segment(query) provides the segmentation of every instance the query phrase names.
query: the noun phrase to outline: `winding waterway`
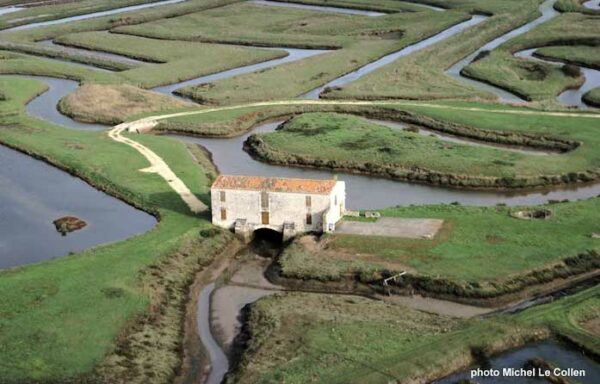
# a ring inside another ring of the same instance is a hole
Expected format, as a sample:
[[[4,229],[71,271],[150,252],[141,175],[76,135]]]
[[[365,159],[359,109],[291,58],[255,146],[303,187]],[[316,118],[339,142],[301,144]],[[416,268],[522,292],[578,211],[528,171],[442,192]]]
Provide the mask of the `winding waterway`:
[[[501,102],[523,102],[525,100],[519,96],[499,87],[474,79],[469,78],[462,75],[461,71],[471,63],[478,55],[485,51],[490,51],[498,47],[511,39],[522,35],[536,27],[560,15],[553,7],[556,0],[547,0],[538,7],[542,15],[533,21],[513,30],[508,33],[493,40],[483,46],[448,69],[446,73],[452,77],[464,83],[486,92],[492,93],[496,95]],[[570,89],[563,92],[557,97],[557,101],[563,106],[576,107],[583,109],[588,107],[582,99],[583,95],[590,90],[600,86],[600,71],[591,68],[581,67],[582,73],[585,79],[583,84],[579,87],[575,89]],[[535,57],[536,48],[516,52],[514,55],[521,58],[538,61],[555,65],[560,65],[558,63]]]
[[[510,205],[528,205],[541,204],[550,200],[579,199],[592,197],[600,194],[600,184],[540,192],[522,191],[507,192],[485,191],[469,191],[443,188],[351,174],[344,174],[339,177],[347,183],[347,203],[350,209],[376,209],[399,205],[448,203],[457,202],[467,205],[495,205],[499,203]],[[253,133],[272,133],[284,120],[262,123],[246,134],[232,138],[204,138],[184,136],[174,136],[181,140],[201,145],[211,152],[213,161],[222,174],[328,179],[341,173],[327,170],[288,167],[268,164],[255,160],[242,150],[244,141]]]

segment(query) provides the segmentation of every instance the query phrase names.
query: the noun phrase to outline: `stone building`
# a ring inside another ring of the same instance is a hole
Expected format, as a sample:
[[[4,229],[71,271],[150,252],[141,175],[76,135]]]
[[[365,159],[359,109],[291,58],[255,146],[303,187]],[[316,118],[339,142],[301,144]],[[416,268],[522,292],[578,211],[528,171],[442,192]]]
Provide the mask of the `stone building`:
[[[249,239],[256,229],[266,228],[283,233],[285,239],[292,237],[297,233],[310,232],[334,232],[336,223],[343,217],[345,210],[345,183],[334,179],[322,180],[220,175],[211,187],[212,217],[213,224],[222,227],[232,229],[243,238]]]

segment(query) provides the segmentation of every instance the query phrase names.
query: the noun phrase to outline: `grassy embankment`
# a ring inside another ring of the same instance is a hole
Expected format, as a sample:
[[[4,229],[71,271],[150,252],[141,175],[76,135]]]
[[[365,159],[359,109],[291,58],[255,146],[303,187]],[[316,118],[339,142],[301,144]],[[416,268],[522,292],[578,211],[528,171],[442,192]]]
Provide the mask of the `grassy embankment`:
[[[98,31],[108,30],[116,26],[131,25],[159,19],[179,16],[236,2],[239,0],[190,0],[181,3],[129,12],[51,26],[4,33],[0,48],[34,55],[58,58],[102,67],[117,70],[122,70],[133,67],[105,58],[96,58],[93,54],[87,55],[76,53],[67,52],[59,47],[50,47],[34,42],[52,39],[60,36],[79,32]]]
[[[520,135],[529,134],[520,141],[526,145],[536,145],[568,149],[577,147],[566,154],[532,155],[493,148],[459,143],[451,143],[435,138],[383,126],[357,117],[336,114],[319,113],[302,115],[291,120],[274,133],[251,136],[246,143],[246,149],[253,155],[266,162],[296,166],[306,166],[350,171],[409,181],[466,188],[514,188],[535,187],[595,180],[599,178],[600,159],[593,149],[596,145],[595,119],[581,118],[578,132],[566,130],[573,124],[573,119],[559,118],[547,120],[548,125],[539,128],[535,127],[538,118],[496,116],[492,123],[481,127],[476,118],[479,114],[467,113],[471,118],[468,124],[462,125],[463,130],[479,131],[484,138],[493,142],[495,132],[506,135],[518,145]],[[453,126],[444,119],[436,120],[413,114],[408,115],[400,113],[394,118],[404,121],[460,132],[460,126]],[[522,124],[529,120],[526,128]]]
[[[360,383],[427,382],[474,363],[477,355],[481,358],[546,337],[550,334],[568,338],[596,353],[600,352],[597,335],[585,330],[584,322],[599,318],[598,286],[550,304],[535,307],[515,316],[496,316],[483,320],[459,320],[421,313],[410,309],[367,300],[362,298],[304,294],[290,294],[262,299],[252,307],[249,322],[250,342],[241,363],[229,382],[250,383],[284,382],[289,383]]]
[[[464,69],[465,75],[483,81],[488,82],[508,90],[528,100],[544,100],[553,101],[555,97],[565,89],[576,87],[582,84],[583,80],[577,73],[571,73],[565,70],[559,65],[548,64],[514,57],[514,53],[525,49],[557,45],[587,45],[597,47],[600,43],[600,23],[598,17],[570,13],[561,15],[523,35],[511,40],[497,48],[487,56],[473,63]]]
[[[280,261],[283,275],[287,277],[316,279],[322,281],[338,281],[349,276],[363,275],[365,281],[376,280],[376,276],[388,270],[399,272],[408,268],[414,275],[445,279],[466,285],[469,290],[491,291],[502,288],[504,283],[509,288],[522,282],[511,280],[530,271],[562,264],[561,260],[599,250],[597,242],[591,235],[598,232],[598,211],[600,200],[594,199],[568,203],[559,203],[543,206],[552,212],[552,217],[545,220],[519,220],[510,215],[519,208],[495,207],[464,207],[450,205],[390,208],[381,211],[385,217],[428,218],[444,219],[445,223],[440,233],[432,240],[390,238],[373,236],[335,235],[323,239],[314,248],[306,247],[298,242],[285,251]],[[598,268],[599,258],[597,253],[589,258]],[[587,269],[595,268],[592,262]],[[556,277],[549,274],[550,279]]]
[[[560,12],[575,12],[587,14],[592,15],[600,15],[600,11],[587,8],[581,5],[588,0],[558,0],[553,7]]]
[[[440,31],[467,18],[464,12],[437,12],[429,11],[391,14],[381,17],[350,16],[275,7],[269,9],[269,22],[264,20],[264,7],[240,4],[182,17],[129,27],[117,28],[116,32],[168,39],[215,41],[270,45],[330,46],[343,47],[336,51],[270,69],[215,82],[209,86],[184,89],[182,93],[198,101],[234,103],[262,99],[273,99],[297,96],[385,55]],[[261,84],[261,93],[255,92],[256,84]]]
[[[171,379],[180,361],[182,320],[189,281],[197,270],[209,262],[226,243],[229,237],[218,233],[214,236],[198,237],[199,230],[211,227],[207,217],[191,215],[187,207],[159,176],[137,171],[148,166],[145,159],[129,147],[113,142],[102,132],[88,132],[63,129],[29,117],[24,112],[22,104],[44,90],[43,85],[35,81],[4,78],[1,82],[2,94],[6,97],[0,104],[0,112],[3,128],[0,132],[0,142],[40,157],[82,178],[95,186],[159,216],[161,220],[152,231],[124,241],[98,247],[76,254],[37,264],[0,272],[0,293],[3,299],[0,305],[0,362],[0,375],[4,383],[52,380],[61,382],[83,375],[109,382],[165,382]],[[187,186],[203,200],[207,202],[210,179],[189,155],[186,146],[176,141],[148,136],[139,139],[165,159]],[[97,364],[108,369],[93,372]]]
[[[543,47],[535,51],[535,56],[546,59],[565,62],[596,69],[600,69],[600,49],[597,47],[581,45],[574,46],[563,46]]]
[[[583,97],[584,102],[595,107],[600,108],[600,87],[587,92]]]
[[[554,47],[544,47],[539,49],[535,52],[535,56],[550,60],[563,62],[600,70],[600,50],[598,47],[586,46],[556,46]],[[586,103],[593,106],[600,107],[600,88],[596,88],[584,94],[583,99]]]
[[[166,84],[170,84],[229,69],[283,57],[288,54],[282,50],[269,50],[220,44],[213,44],[185,41],[171,41],[102,32],[85,32],[82,33],[62,35],[55,40],[61,44],[94,50],[105,51],[151,62],[133,69],[120,72],[117,76],[125,82],[144,88],[150,88]]]
[[[454,2],[430,2],[443,7],[448,6],[458,10],[490,14],[494,15],[483,22],[437,44],[395,61],[381,69],[339,89],[335,89],[323,95],[328,98],[376,99],[397,98],[401,99],[492,98],[491,94],[476,90],[446,75],[445,71],[454,64],[491,40],[536,18],[539,14],[538,10],[539,0],[518,1],[486,2],[466,0]]]
[[[144,90],[128,85],[112,85],[84,84],[74,92],[68,95],[60,101],[58,108],[62,113],[78,121],[97,123],[109,125],[116,125],[124,121],[130,116],[145,112],[159,113],[163,111],[193,107],[192,104],[164,95]]]
[[[419,6],[418,4],[393,0],[279,0],[282,2],[286,2],[313,5],[339,7],[353,9],[377,11],[390,13],[401,12],[408,12],[423,11],[423,7]]]
[[[118,8],[147,3],[155,2],[160,0],[86,0],[75,2],[51,2],[51,4],[28,8],[15,12],[3,15],[0,21],[0,29],[4,29],[21,25],[59,19],[97,12],[105,11]]]

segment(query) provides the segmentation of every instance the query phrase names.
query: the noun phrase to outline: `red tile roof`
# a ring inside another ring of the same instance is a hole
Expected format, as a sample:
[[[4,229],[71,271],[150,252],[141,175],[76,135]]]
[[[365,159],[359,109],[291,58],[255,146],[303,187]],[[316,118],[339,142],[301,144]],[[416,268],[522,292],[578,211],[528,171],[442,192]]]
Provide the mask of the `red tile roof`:
[[[223,189],[267,191],[274,192],[299,193],[316,194],[329,194],[336,185],[337,180],[329,179],[322,180],[312,179],[279,178],[269,177],[247,176],[238,176],[220,175],[212,185],[212,189]]]

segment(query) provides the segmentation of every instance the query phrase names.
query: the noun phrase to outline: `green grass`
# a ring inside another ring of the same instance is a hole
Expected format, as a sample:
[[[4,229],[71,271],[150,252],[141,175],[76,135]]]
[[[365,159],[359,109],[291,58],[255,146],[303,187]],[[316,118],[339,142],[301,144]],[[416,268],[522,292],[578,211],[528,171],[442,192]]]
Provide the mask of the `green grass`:
[[[334,90],[325,96],[329,98],[381,99],[394,98],[427,100],[432,99],[460,98],[465,99],[492,98],[490,94],[473,88],[452,78],[445,74],[445,70],[489,41],[537,17],[538,0],[518,1],[486,2],[466,0],[449,2],[443,1],[438,2],[432,1],[427,2],[444,7],[448,6],[460,11],[493,13],[492,17],[485,21],[441,42],[398,60],[345,86],[340,90]]]
[[[316,47],[336,47],[345,46],[357,39],[378,39],[366,33],[386,29],[398,28],[399,21],[404,19],[406,15],[396,14],[375,18],[357,15],[346,15],[308,10],[265,6],[253,4],[240,3],[169,19],[165,19],[138,25],[116,28],[114,32],[131,34],[171,40],[185,40],[279,46]],[[265,19],[265,12],[269,14]]]
[[[419,12],[415,13],[400,13],[377,18],[367,18],[366,22],[373,23],[372,19],[380,20],[390,25],[366,27],[361,29],[361,24],[355,21],[320,26],[320,33],[326,35],[347,34],[353,43],[345,45],[343,49],[250,74],[242,75],[214,82],[211,87],[194,87],[182,89],[182,93],[199,101],[226,103],[235,103],[259,100],[268,100],[295,97],[320,86],[336,78],[411,44],[421,40],[453,25],[465,20],[468,16],[460,12]],[[379,29],[383,31],[391,31],[401,29],[402,37],[378,38],[363,36]],[[255,92],[256,84],[261,84],[261,93]]]
[[[583,79],[567,75],[559,66],[513,57],[515,52],[525,49],[556,45],[597,45],[600,41],[598,37],[600,33],[600,28],[596,18],[592,16],[570,13],[557,17],[514,39],[500,46],[489,55],[469,65],[464,71],[467,76],[497,85],[530,100],[552,100],[565,89],[579,86]]]
[[[60,61],[43,58],[39,58],[22,54],[4,51],[0,51],[0,74],[16,74],[45,76],[75,80],[76,81],[91,81],[97,83],[112,83],[119,82],[112,72],[95,70],[90,68]]]
[[[106,30],[119,26],[132,25],[160,19],[179,16],[236,2],[239,0],[189,0],[184,2],[170,5],[134,11],[62,24],[18,31],[8,32],[3,35],[3,40],[23,42],[31,42],[49,39],[66,34],[80,32]]]
[[[287,56],[285,52],[280,50],[266,50],[228,45],[210,44],[192,42],[159,40],[104,32],[86,32],[76,34],[60,36],[56,41],[67,45],[119,54],[137,59],[156,62],[152,64],[146,64],[130,70],[121,72],[117,75],[128,83],[145,88],[149,88],[181,81],[242,66]]]
[[[587,348],[597,353],[599,346],[596,338],[582,330],[576,321],[586,311],[588,317],[595,315],[586,308],[598,305],[598,286],[552,304],[535,307],[515,316],[497,316],[483,320],[454,320],[441,316],[429,315],[400,306],[395,306],[361,298],[304,294],[290,294],[263,299],[253,306],[250,318],[250,330],[253,336],[245,356],[233,379],[240,383],[268,383],[275,382],[298,383],[377,383],[430,381],[455,370],[464,368],[472,362],[471,350],[476,347],[488,354],[495,353],[547,336],[550,331],[574,339],[578,336]],[[312,308],[309,314],[304,308]]]
[[[21,105],[44,88],[41,84],[30,80],[2,79],[0,85],[3,93],[8,99],[0,103],[0,115],[3,123],[10,127],[0,130],[1,142],[44,157],[101,188],[160,215],[161,221],[153,230],[130,239],[50,261],[0,272],[0,293],[3,299],[0,305],[0,362],[3,382],[29,381],[37,379],[54,379],[58,380],[89,373],[113,347],[117,336],[134,317],[148,310],[152,297],[148,290],[143,288],[139,273],[176,250],[184,240],[210,224],[206,218],[191,215],[187,207],[159,176],[137,171],[148,166],[146,160],[133,149],[114,142],[101,132],[88,132],[63,129],[25,116]],[[143,142],[165,158],[190,189],[204,201],[208,201],[208,179],[188,154],[186,147],[178,142],[150,136],[141,138]],[[114,287],[122,289],[124,294],[117,298],[107,296],[102,292]]]
[[[156,0],[86,0],[74,3],[72,2],[66,2],[62,4],[53,4],[29,8],[16,12],[3,15],[0,21],[0,29],[38,22],[60,19],[85,14],[103,11],[140,4],[155,2]]]
[[[588,91],[583,97],[583,100],[588,104],[593,106],[600,107],[600,87]]]
[[[561,12],[576,12],[593,15],[599,15],[600,13],[599,11],[587,8],[582,5],[586,0],[559,0],[555,3],[554,8]]]
[[[291,120],[282,128],[273,133],[252,136],[250,143],[254,153],[265,161],[282,164],[304,164],[328,168],[357,170],[362,172],[399,178],[412,177],[407,174],[418,168],[418,174],[428,174],[424,182],[469,186],[495,186],[518,187],[544,184],[550,179],[558,175],[589,171],[594,175],[600,164],[600,160],[593,150],[584,150],[584,146],[595,147],[595,134],[591,126],[581,147],[567,154],[533,155],[512,152],[502,149],[446,142],[439,139],[410,132],[389,128],[360,118],[347,115],[318,113],[302,115]],[[571,135],[560,132],[560,136],[571,139]],[[513,128],[516,136],[520,130],[516,124]],[[581,135],[576,138],[583,138],[583,129]],[[442,180],[445,174],[448,180]]]
[[[544,47],[537,50],[536,55],[541,57],[579,65],[592,68],[600,69],[600,50],[596,47],[581,45],[576,46],[562,46]]]
[[[313,254],[305,249],[294,247],[285,253],[281,263],[286,274],[296,276],[309,276],[320,279],[338,279],[348,273],[366,273],[387,268],[396,264],[396,270],[403,270],[405,266],[416,269],[417,274],[463,281],[503,281],[520,274],[549,265],[588,250],[598,249],[598,240],[591,238],[591,234],[600,230],[598,224],[600,200],[595,198],[583,201],[547,205],[554,215],[548,220],[521,220],[511,217],[510,213],[519,208],[497,207],[466,207],[449,205],[400,207],[381,210],[384,216],[395,217],[444,219],[444,227],[434,240],[418,240],[369,236],[335,235],[327,241],[327,249],[347,252],[355,256],[352,261],[335,257],[325,258],[317,252]]]
[[[317,5],[339,7],[352,9],[369,10],[393,13],[405,11],[410,12],[423,11],[427,9],[416,4],[412,4],[408,2],[403,2],[395,0],[282,0],[282,2],[301,3],[299,4]]]

